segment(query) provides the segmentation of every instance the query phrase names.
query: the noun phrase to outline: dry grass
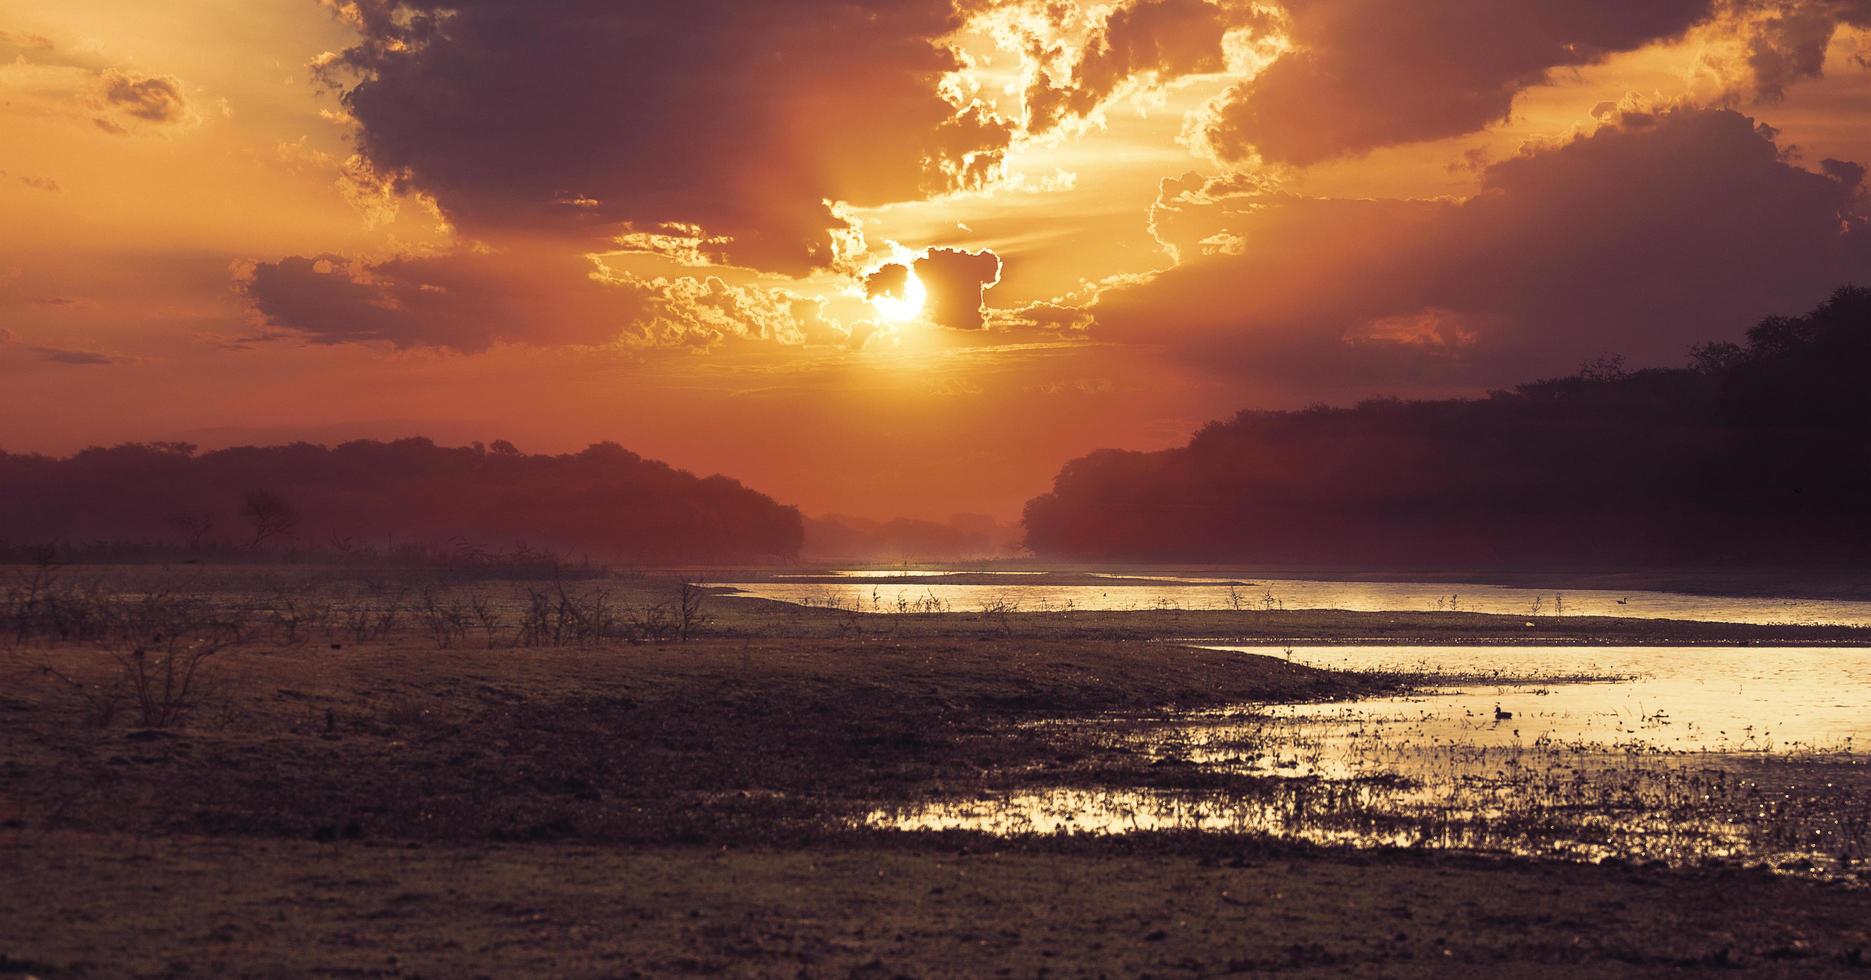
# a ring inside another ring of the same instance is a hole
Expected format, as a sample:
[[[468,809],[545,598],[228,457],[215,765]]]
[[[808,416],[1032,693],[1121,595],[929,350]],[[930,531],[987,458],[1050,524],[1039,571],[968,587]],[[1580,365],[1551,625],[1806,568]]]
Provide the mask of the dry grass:
[[[578,839],[653,842],[707,839],[758,842],[809,837],[882,797],[969,780],[984,771],[1031,765],[1052,743],[1010,729],[1016,720],[1119,709],[1344,695],[1365,685],[1264,657],[1127,643],[1065,645],[971,640],[891,645],[715,639],[682,645],[540,651],[437,649],[414,643],[285,650],[247,649],[220,658],[228,695],[215,723],[131,748],[121,725],[101,725],[68,684],[27,675],[0,716],[0,762],[20,774],[0,796],[34,826],[56,809],[58,827],[108,830],[130,819],[151,828],[306,837],[357,828],[370,836],[435,839]],[[35,652],[80,684],[112,675],[114,660],[96,650],[74,647]],[[123,799],[152,800],[125,815]]]
[[[1726,974],[1769,977],[1859,976],[1871,946],[1871,896],[1750,873],[1663,874],[1625,868],[1463,861],[1395,854],[1353,859],[1238,852],[1213,860],[1144,856],[828,850],[621,849],[565,845],[407,847],[199,838],[133,845],[116,838],[66,834],[26,842],[0,832],[0,966],[48,976],[540,976],[701,975],[926,977],[1176,975],[1587,977]]]

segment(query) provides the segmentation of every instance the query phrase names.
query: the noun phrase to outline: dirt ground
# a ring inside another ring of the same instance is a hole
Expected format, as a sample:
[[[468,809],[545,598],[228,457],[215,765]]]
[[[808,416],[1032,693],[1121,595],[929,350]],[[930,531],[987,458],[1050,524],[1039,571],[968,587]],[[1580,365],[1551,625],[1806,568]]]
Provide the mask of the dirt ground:
[[[15,834],[0,836],[0,863],[13,884],[0,892],[0,971],[51,976],[610,976],[710,974],[792,976],[1451,976],[1858,975],[1871,937],[1871,897],[1752,873],[1661,873],[1585,866],[1354,856],[1195,858],[1152,855],[818,849],[623,848],[582,845],[439,845],[73,834]]]
[[[1871,893],[1747,869],[1666,870],[1315,848],[1216,834],[1026,840],[857,829],[869,808],[1100,772],[1147,776],[1134,759],[1091,754],[1036,719],[1355,696],[1408,682],[1319,672],[1270,657],[1143,642],[1092,617],[864,617],[718,600],[710,635],[690,643],[488,648],[466,639],[441,650],[410,628],[367,641],[259,636],[206,661],[199,695],[183,718],[153,729],[120,697],[125,650],[110,644],[34,641],[0,649],[0,975],[660,975],[698,973],[833,976],[1344,974],[1606,975],[1742,968],[1770,976],[1858,970],[1871,944]],[[1439,638],[1487,635],[1496,617],[1425,616]],[[1236,613],[1237,630],[1291,628],[1296,614]],[[1704,626],[1708,637],[1757,640],[1750,628]],[[1353,617],[1361,636],[1383,617]],[[1334,636],[1324,618],[1301,624]]]
[[[814,839],[872,807],[979,785],[985,774],[1077,767],[1079,751],[1017,721],[1102,711],[1344,696],[1379,685],[1252,655],[1127,642],[747,640],[709,639],[680,645],[543,650],[435,650],[410,641],[233,651],[213,662],[207,692],[188,723],[157,731],[137,728],[133,705],[101,724],[91,702],[41,670],[102,685],[118,667],[110,655],[80,646],[12,653],[10,691],[0,702],[0,818],[63,828],[324,838],[764,844]]]

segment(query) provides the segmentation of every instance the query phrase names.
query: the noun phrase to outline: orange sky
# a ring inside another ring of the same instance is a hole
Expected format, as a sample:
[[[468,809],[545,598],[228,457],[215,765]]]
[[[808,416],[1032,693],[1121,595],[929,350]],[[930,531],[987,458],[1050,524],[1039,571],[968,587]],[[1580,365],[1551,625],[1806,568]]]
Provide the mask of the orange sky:
[[[1025,2],[917,0],[537,4],[511,0],[97,0],[65,5],[0,0],[0,449],[63,453],[92,443],[181,438],[209,444],[424,434],[448,444],[507,437],[528,451],[570,450],[604,438],[689,469],[726,473],[815,514],[1013,517],[1067,460],[1098,447],[1158,449],[1233,411],[1371,396],[1479,392],[1618,351],[1635,363],[1677,363],[1693,340],[1733,337],[1762,314],[1800,311],[1844,281],[1867,281],[1860,161],[1871,160],[1871,6],[1851,0],[1424,0]]]

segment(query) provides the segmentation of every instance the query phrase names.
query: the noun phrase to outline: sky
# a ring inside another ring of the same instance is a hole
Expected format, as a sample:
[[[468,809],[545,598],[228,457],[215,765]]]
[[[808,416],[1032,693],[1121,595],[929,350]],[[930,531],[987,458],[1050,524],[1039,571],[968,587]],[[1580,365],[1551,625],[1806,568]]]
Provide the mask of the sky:
[[[57,4],[0,0],[0,450],[59,454],[122,441],[187,440],[204,446],[425,435],[447,445],[506,439],[528,452],[572,451],[602,439],[701,473],[723,472],[815,515],[1014,518],[1068,460],[1098,447],[1158,450],[1239,409],[1480,393],[1618,354],[1629,366],[1680,365],[1697,342],[1735,338],[1764,315],[1800,313],[1844,283],[1871,284],[1863,163],[1871,158],[1871,0],[1114,0],[645,0],[81,0]]]

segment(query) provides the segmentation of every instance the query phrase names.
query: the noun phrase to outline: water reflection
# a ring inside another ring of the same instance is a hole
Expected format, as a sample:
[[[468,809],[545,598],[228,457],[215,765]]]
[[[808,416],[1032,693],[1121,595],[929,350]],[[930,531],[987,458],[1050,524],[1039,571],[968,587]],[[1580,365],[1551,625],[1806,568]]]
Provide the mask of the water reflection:
[[[951,569],[898,568],[835,570],[804,573],[776,573],[772,576],[777,579],[820,579],[828,577],[837,578],[878,579],[916,579],[945,577],[963,574],[974,576],[1032,576],[1049,574],[1043,571],[1023,570],[998,570],[982,572],[958,573]]]
[[[1558,616],[1599,616],[1769,624],[1871,625],[1871,602],[1815,599],[1705,596],[1670,592],[1542,589],[1472,584],[1392,582],[1335,582],[1294,579],[1239,579],[1141,575],[1123,573],[967,572],[927,569],[895,569],[883,571],[852,570],[783,576],[767,581],[717,582],[750,596],[807,605],[870,612],[976,612],[988,608],[1033,612],[1084,610],[1285,610],[1318,609],[1402,612],[1475,612],[1539,618]]]
[[[1109,833],[1173,830],[1262,834],[1323,844],[1452,848],[1592,860],[1610,857],[1681,864],[1727,859],[1837,877],[1859,877],[1871,843],[1871,768],[1855,750],[1871,727],[1871,650],[1297,648],[1292,659],[1341,669],[1404,670],[1429,662],[1461,681],[1426,695],[1313,705],[1250,707],[1158,717],[1104,717],[1034,726],[1096,760],[1078,770],[1042,774],[1052,785],[871,813],[867,823],[898,829],[968,829],[1000,834]],[[1619,682],[1573,683],[1557,679],[1559,671],[1591,676],[1628,675]],[[1475,683],[1478,673],[1517,680]]]
[[[1531,683],[1462,683],[1440,686],[1434,695],[1319,705],[1269,707],[1274,716],[1317,721],[1333,728],[1378,723],[1416,738],[1493,745],[1550,740],[1672,751],[1731,752],[1842,750],[1871,741],[1871,650],[1850,648],[1468,647],[1292,647],[1290,659],[1310,666],[1351,671],[1398,671],[1470,678],[1492,676],[1535,680]],[[1544,683],[1538,678],[1569,675],[1626,678],[1616,683]],[[1289,656],[1288,649],[1217,645],[1221,649]],[[1495,721],[1495,706],[1514,715],[1509,724]]]

